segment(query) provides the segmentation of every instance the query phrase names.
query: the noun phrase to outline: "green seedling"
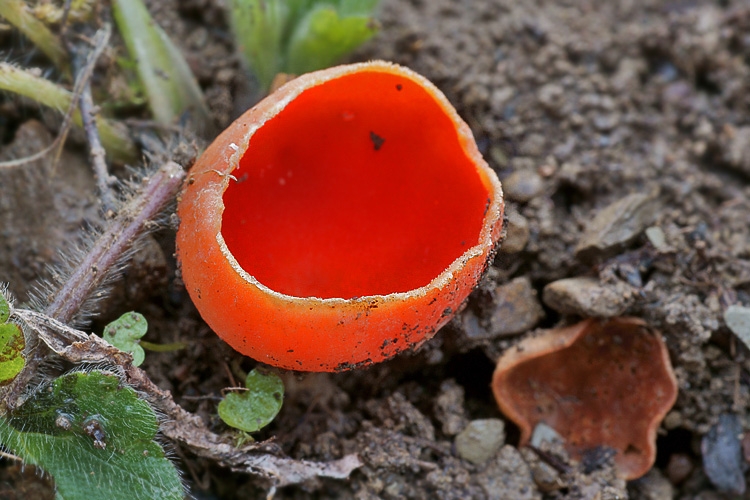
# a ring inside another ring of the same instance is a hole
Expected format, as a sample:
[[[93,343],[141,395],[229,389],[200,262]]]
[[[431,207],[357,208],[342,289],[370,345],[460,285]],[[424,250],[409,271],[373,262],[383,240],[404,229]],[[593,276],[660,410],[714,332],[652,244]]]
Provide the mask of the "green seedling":
[[[245,385],[247,390],[235,393],[230,393],[219,403],[218,410],[220,418],[228,425],[246,432],[255,432],[267,425],[274,419],[280,410],[283,402],[284,386],[282,381],[276,374],[255,369],[247,375]]]
[[[130,353],[133,357],[133,366],[140,366],[143,362],[145,358],[145,353],[143,348],[139,344],[141,338],[147,333],[148,325],[147,321],[141,314],[134,312],[129,312],[107,325],[104,330],[102,338],[109,343],[122,351]]]
[[[71,373],[58,378],[48,386],[37,391],[15,412],[0,418],[0,443],[5,449],[51,474],[55,482],[57,497],[67,500],[180,500],[184,498],[184,491],[177,469],[165,456],[164,450],[154,439],[159,426],[154,412],[131,388],[122,385],[117,377],[95,371],[90,373]]]
[[[369,39],[377,32],[377,23],[372,16],[378,0],[230,0],[231,25],[240,51],[264,92],[268,91],[275,76],[280,73],[300,74],[331,66]]]

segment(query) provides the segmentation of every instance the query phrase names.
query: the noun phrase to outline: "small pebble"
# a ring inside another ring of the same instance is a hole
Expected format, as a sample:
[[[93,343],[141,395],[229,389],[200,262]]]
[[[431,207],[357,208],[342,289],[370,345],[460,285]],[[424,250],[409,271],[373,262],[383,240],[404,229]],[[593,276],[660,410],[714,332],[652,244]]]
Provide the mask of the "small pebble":
[[[527,219],[521,215],[515,210],[509,208],[507,212],[507,232],[500,248],[501,253],[509,254],[518,253],[524,249],[528,241],[530,234],[529,225]]]
[[[562,437],[552,427],[542,422],[535,426],[530,439],[530,445],[536,448],[542,448],[543,444],[547,443],[549,444],[557,442],[562,442]]]
[[[520,277],[495,288],[495,306],[490,318],[490,335],[495,336],[503,336],[519,334],[531,329],[545,316],[544,311],[540,303],[528,277]]]
[[[565,314],[604,318],[619,316],[631,305],[635,297],[625,285],[618,287],[602,286],[597,279],[586,277],[574,277],[560,280],[547,284],[543,290],[542,297],[544,304],[560,313]]]
[[[666,474],[672,484],[677,485],[686,480],[692,472],[694,467],[691,459],[687,454],[681,453],[673,453],[670,457],[666,467]]]
[[[724,320],[728,328],[750,349],[750,307],[747,307],[739,305],[732,305],[726,309],[724,316]]]
[[[472,311],[467,309],[465,310],[459,315],[458,320],[460,327],[468,339],[484,339],[489,337],[488,332],[480,325],[478,316]]]
[[[456,435],[467,426],[468,422],[464,405],[464,388],[451,378],[442,382],[440,386],[440,392],[435,400],[434,407],[434,414],[441,423],[443,433],[449,436]]]
[[[593,123],[595,128],[601,132],[608,132],[615,128],[619,124],[620,118],[619,113],[613,112],[608,113],[598,113],[594,116]]]
[[[543,186],[542,178],[535,172],[521,170],[513,173],[503,180],[502,184],[504,192],[509,200],[524,203],[529,201],[537,196],[542,192]]]
[[[657,212],[656,207],[655,194],[647,194],[635,193],[620,199],[606,207],[596,212],[595,216],[588,224],[576,248],[576,254],[583,257],[593,254],[601,254],[629,242],[641,233],[643,229],[653,222],[655,216]]]
[[[672,485],[668,479],[656,468],[652,468],[646,475],[636,480],[631,483],[631,488],[637,492],[636,498],[643,500],[664,500],[674,498],[674,490]]]
[[[703,438],[701,444],[704,471],[713,485],[720,491],[740,495],[744,494],[746,487],[743,468],[743,459],[740,438],[742,434],[742,427],[739,417],[733,414],[724,414],[719,416],[719,422],[711,428]]]
[[[666,238],[664,232],[660,227],[656,226],[653,226],[646,228],[645,233],[650,242],[657,250],[661,251],[667,248]]]
[[[732,133],[723,135],[724,143],[724,158],[730,165],[743,172],[750,174],[750,126],[745,126],[736,129]]]
[[[498,449],[503,445],[505,438],[504,422],[499,419],[484,419],[471,421],[465,429],[455,437],[456,452],[460,457],[477,465],[485,463],[494,456]]]

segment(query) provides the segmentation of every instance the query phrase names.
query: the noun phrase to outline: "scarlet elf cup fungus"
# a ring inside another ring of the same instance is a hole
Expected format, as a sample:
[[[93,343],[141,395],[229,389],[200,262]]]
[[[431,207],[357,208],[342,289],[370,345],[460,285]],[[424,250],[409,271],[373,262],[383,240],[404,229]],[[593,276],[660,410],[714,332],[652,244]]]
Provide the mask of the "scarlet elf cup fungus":
[[[239,352],[281,368],[311,371],[334,371],[378,362],[431,338],[452,316],[477,283],[492,258],[502,229],[503,201],[499,180],[480,155],[470,130],[444,96],[432,83],[407,68],[380,61],[334,67],[302,76],[286,84],[239,118],[213,142],[191,169],[177,210],[181,220],[176,243],[183,279],[198,310],[214,331]]]
[[[656,431],[663,418],[676,401],[677,382],[671,366],[667,349],[659,334],[649,330],[644,321],[630,316],[603,321],[589,319],[571,326],[546,331],[540,335],[527,338],[501,356],[493,376],[493,392],[502,412],[519,426],[521,432],[520,445],[527,445],[536,425],[543,422],[555,429],[565,439],[566,447],[574,458],[580,458],[585,451],[602,445],[617,450],[614,460],[619,474],[626,479],[635,479],[645,474],[653,465],[656,455]]]

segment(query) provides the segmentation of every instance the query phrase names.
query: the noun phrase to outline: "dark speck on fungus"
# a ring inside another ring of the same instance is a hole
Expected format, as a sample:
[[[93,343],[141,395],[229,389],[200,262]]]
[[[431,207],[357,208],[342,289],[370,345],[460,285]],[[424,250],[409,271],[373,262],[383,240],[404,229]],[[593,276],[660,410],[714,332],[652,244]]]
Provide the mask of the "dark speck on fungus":
[[[385,141],[385,139],[379,136],[375,133],[371,131],[370,132],[370,138],[373,143],[374,150],[377,151],[380,149]]]

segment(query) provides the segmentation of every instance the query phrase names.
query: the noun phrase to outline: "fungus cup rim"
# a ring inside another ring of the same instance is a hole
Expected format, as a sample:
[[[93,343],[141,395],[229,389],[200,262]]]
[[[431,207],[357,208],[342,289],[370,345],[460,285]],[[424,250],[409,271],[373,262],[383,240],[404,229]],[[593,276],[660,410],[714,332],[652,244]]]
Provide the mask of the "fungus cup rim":
[[[381,60],[343,65],[303,75],[285,84],[274,92],[283,96],[263,115],[263,119],[251,124],[238,145],[233,142],[229,145],[234,152],[227,159],[228,170],[222,172],[219,192],[222,196],[232,180],[231,173],[239,167],[240,161],[248,150],[251,137],[264,125],[284,110],[287,105],[307,90],[344,76],[365,71],[389,73],[393,70],[414,81],[427,91],[449,118],[455,128],[460,145],[467,157],[476,167],[476,173],[487,187],[490,200],[476,244],[465,251],[426,285],[403,292],[367,295],[349,299],[337,297],[323,298],[313,296],[305,297],[290,295],[271,289],[242,268],[227,246],[222,233],[223,216],[225,209],[223,198],[219,195],[217,216],[218,228],[215,238],[222,254],[235,272],[247,283],[277,299],[292,303],[330,305],[339,304],[368,303],[374,300],[385,302],[399,302],[415,297],[425,297],[431,289],[443,289],[463,269],[470,260],[482,256],[489,248],[489,255],[493,256],[502,241],[493,234],[501,232],[503,227],[504,199],[501,183],[478,149],[471,130],[442,92],[430,81],[407,67]]]

